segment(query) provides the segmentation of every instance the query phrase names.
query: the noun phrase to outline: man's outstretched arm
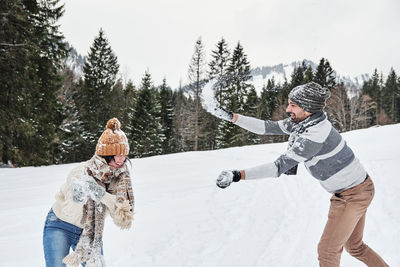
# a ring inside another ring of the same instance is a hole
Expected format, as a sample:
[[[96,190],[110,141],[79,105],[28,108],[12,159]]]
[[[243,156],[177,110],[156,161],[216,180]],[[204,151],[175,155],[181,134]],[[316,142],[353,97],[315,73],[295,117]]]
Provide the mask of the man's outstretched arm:
[[[215,107],[211,113],[218,118],[223,119],[229,121],[242,128],[254,133],[262,135],[289,135],[291,131],[293,124],[289,118],[283,120],[277,121],[263,120],[247,116],[242,115],[228,111],[221,107]]]
[[[228,170],[222,171],[218,177],[216,182],[217,186],[221,188],[225,188],[229,186],[233,182],[238,182],[241,180],[249,180],[263,178],[273,178],[278,177],[278,169],[275,163],[269,163],[249,168],[242,170]]]

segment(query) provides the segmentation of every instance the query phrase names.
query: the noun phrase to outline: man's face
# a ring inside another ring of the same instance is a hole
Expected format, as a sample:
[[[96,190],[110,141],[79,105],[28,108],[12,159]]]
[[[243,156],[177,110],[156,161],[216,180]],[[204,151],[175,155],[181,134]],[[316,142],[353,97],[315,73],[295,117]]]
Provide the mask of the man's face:
[[[311,115],[311,113],[306,111],[301,108],[295,103],[289,99],[288,101],[288,105],[286,109],[286,112],[290,113],[290,117],[293,122],[298,123],[302,121]]]

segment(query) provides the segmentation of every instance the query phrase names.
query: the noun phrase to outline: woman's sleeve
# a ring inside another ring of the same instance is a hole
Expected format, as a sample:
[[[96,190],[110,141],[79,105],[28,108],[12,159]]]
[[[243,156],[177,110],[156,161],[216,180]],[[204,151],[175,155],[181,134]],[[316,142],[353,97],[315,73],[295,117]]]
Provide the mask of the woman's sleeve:
[[[116,196],[107,192],[105,192],[104,196],[100,199],[101,203],[105,204],[109,210],[110,212],[110,214],[113,218],[116,208]]]
[[[82,205],[85,203],[81,203],[74,201],[74,198],[72,190],[72,182],[73,178],[77,177],[81,170],[80,165],[78,165],[78,166],[72,169],[69,173],[67,177],[66,182],[62,185],[60,189],[56,195],[56,199],[60,200],[61,201],[70,201],[76,205],[84,206]]]

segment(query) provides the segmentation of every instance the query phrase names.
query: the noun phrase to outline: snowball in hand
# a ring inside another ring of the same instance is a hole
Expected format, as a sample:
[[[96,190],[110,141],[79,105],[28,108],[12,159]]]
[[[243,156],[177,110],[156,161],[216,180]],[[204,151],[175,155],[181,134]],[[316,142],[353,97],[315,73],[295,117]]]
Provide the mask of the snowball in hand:
[[[220,103],[216,100],[214,92],[214,85],[216,84],[216,80],[212,79],[203,87],[202,94],[202,102],[203,108],[207,110],[208,112],[217,117],[225,120],[230,121],[232,120],[232,113],[225,110],[225,109],[221,108]]]
[[[71,184],[72,196],[74,201],[79,203],[83,203],[83,204],[87,202],[88,198],[90,198],[96,202],[99,202],[105,193],[105,189],[96,183],[92,177],[85,175],[77,179],[76,177],[72,178]]]
[[[204,109],[213,114],[215,108],[219,107],[220,105],[215,98],[214,87],[215,83],[216,85],[216,81],[214,78],[204,85],[202,92],[202,105]]]

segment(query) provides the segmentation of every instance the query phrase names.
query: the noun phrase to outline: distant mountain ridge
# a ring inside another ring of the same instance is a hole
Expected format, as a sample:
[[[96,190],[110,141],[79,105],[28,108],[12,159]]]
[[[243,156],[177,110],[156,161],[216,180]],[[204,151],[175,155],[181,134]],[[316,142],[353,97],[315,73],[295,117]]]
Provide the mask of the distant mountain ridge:
[[[84,76],[83,69],[83,68],[85,61],[85,57],[79,54],[75,48],[68,43],[67,44],[67,48],[71,50],[70,51],[68,56],[65,60],[64,64],[74,73],[75,77],[75,79],[78,79]]]
[[[289,83],[294,69],[302,64],[303,61],[294,61],[286,65],[282,63],[281,64],[270,66],[265,66],[253,68],[251,72],[252,77],[251,82],[255,87],[257,89],[262,88],[265,83],[266,86],[268,79],[274,78],[275,82],[282,84],[287,80]],[[336,82],[338,83],[342,83],[351,91],[359,91],[361,88],[364,82],[370,79],[370,74],[363,74],[353,77],[338,74],[335,70]],[[307,66],[311,66],[314,71],[315,71],[318,65],[310,60],[304,59],[304,61]]]
[[[257,67],[251,70],[251,74],[253,78],[261,75],[263,80],[271,78],[276,75],[275,80],[277,82],[283,83],[285,79],[290,80],[290,76],[292,73],[295,67],[297,67],[302,64],[303,61],[294,61],[293,63],[287,64],[280,63],[280,64],[272,66],[267,66]],[[314,71],[317,67],[317,65],[313,62],[309,60],[304,59],[304,61],[307,66],[311,66]]]
[[[257,92],[260,93],[263,86],[267,84],[268,80],[274,78],[276,83],[283,84],[286,79],[289,83],[294,69],[302,64],[303,61],[315,71],[318,65],[310,60],[305,59],[302,61],[294,61],[288,64],[281,63],[276,65],[256,67],[251,70],[251,75],[252,77],[250,83],[255,86]],[[363,74],[353,77],[342,75],[335,72],[337,83],[344,83],[348,90],[349,96],[358,94],[364,82],[370,79],[370,74]],[[83,76],[83,68],[85,61],[85,57],[79,54],[72,46],[68,44],[68,48],[70,48],[70,52],[68,57],[65,61],[66,66],[73,71],[77,79]],[[189,86],[188,85],[184,85],[182,90],[187,91]]]

